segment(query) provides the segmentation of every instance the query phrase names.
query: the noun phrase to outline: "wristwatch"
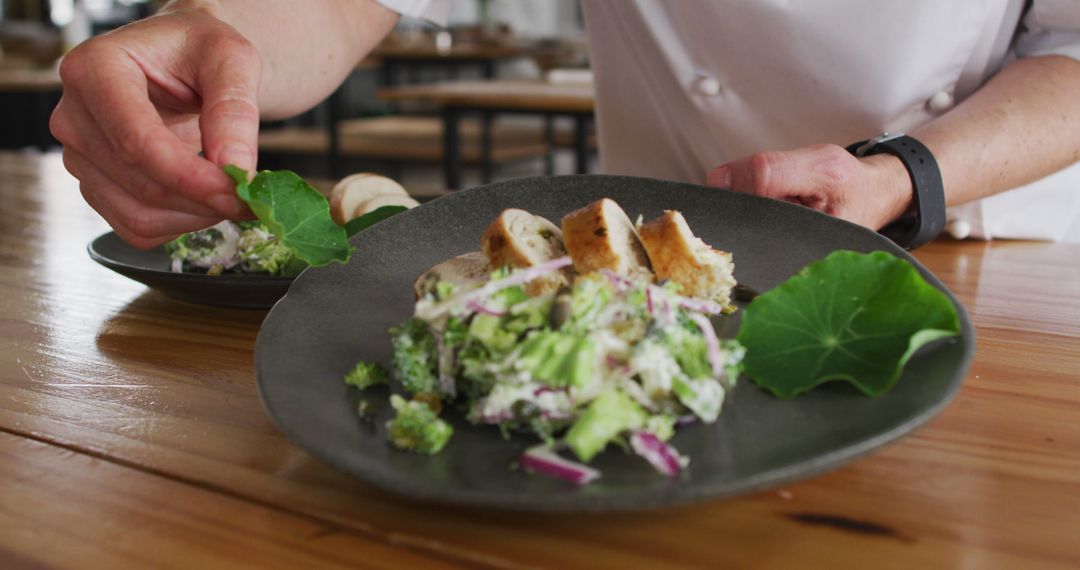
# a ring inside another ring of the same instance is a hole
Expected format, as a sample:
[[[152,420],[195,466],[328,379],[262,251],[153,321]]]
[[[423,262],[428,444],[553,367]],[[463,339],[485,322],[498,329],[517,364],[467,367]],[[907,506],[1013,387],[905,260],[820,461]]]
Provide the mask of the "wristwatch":
[[[913,250],[935,238],[945,228],[946,216],[944,189],[938,165],[929,149],[915,138],[902,134],[883,133],[877,137],[851,144],[846,149],[856,157],[885,153],[895,156],[903,163],[911,178],[913,187],[913,202],[911,210],[899,219],[880,229],[879,233],[908,250]]]

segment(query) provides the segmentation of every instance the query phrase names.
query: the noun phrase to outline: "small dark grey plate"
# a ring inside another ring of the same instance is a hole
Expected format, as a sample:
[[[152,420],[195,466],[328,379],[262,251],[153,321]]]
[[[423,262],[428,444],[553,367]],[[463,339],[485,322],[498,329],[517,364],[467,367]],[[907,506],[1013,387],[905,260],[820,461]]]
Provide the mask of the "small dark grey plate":
[[[966,314],[957,302],[963,335],[924,351],[910,361],[899,384],[886,395],[869,399],[846,384],[830,384],[790,401],[777,400],[744,379],[731,394],[716,425],[693,425],[677,433],[672,443],[693,460],[682,478],[672,481],[654,472],[643,460],[611,448],[592,463],[604,473],[600,480],[580,488],[552,478],[511,469],[520,452],[536,442],[522,435],[503,440],[496,428],[470,426],[455,409],[446,413],[457,431],[443,452],[431,458],[397,451],[386,442],[385,423],[391,414],[385,389],[363,394],[343,384],[342,376],[360,359],[388,364],[391,350],[387,329],[412,315],[412,281],[430,266],[449,257],[478,249],[481,232],[503,208],[520,207],[553,220],[602,196],[617,200],[631,216],[654,217],[664,209],[682,210],[694,231],[709,244],[733,252],[738,281],[760,291],[769,290],[807,264],[841,248],[862,251],[885,250],[914,264],[928,281],[948,294],[943,285],[908,254],[872,231],[798,206],[712,188],[647,179],[606,176],[568,176],[514,180],[460,192],[398,215],[353,238],[357,250],[348,264],[303,273],[265,319],[256,344],[255,361],[259,390],[270,415],[288,438],[333,465],[390,491],[421,499],[476,506],[553,511],[636,509],[740,494],[816,475],[867,453],[906,434],[941,410],[961,385],[974,351],[974,335]],[[356,412],[360,397],[375,405],[375,420],[363,421]],[[734,335],[740,318],[738,313],[719,321],[721,334]]]
[[[226,307],[247,308],[269,308],[286,293],[294,278],[262,275],[219,275],[215,276],[193,273],[175,273],[170,270],[171,259],[162,247],[145,250],[136,249],[125,242],[114,232],[107,232],[90,243],[87,249],[91,258],[98,263],[118,273],[158,290],[172,298],[191,303]]]

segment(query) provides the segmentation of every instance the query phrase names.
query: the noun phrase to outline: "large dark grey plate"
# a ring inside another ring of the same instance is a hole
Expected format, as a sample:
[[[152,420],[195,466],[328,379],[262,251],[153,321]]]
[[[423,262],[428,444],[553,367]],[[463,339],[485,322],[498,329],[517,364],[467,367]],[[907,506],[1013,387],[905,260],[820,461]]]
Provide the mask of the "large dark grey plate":
[[[974,351],[974,335],[966,314],[958,305],[963,335],[913,357],[896,388],[878,399],[865,397],[846,384],[827,385],[792,401],[779,401],[745,380],[732,392],[716,425],[694,425],[677,433],[673,443],[693,460],[683,478],[673,482],[655,473],[641,459],[610,449],[593,462],[604,476],[589,486],[577,489],[561,481],[510,469],[521,450],[534,443],[523,436],[504,440],[495,428],[469,426],[455,410],[448,414],[457,432],[442,454],[429,458],[393,450],[386,442],[384,423],[390,417],[385,391],[362,396],[344,384],[341,377],[359,358],[388,364],[391,348],[386,329],[412,315],[412,280],[436,262],[478,248],[479,238],[488,223],[504,208],[519,207],[553,219],[605,195],[618,201],[632,217],[657,215],[664,209],[682,210],[695,232],[709,243],[734,253],[738,281],[758,290],[766,291],[813,261],[837,249],[885,250],[912,262],[933,285],[946,288],[909,255],[875,233],[798,206],[704,187],[646,179],[604,176],[569,176],[515,180],[460,192],[387,220],[352,239],[358,249],[348,264],[303,273],[269,314],[258,336],[255,356],[259,390],[271,417],[288,438],[329,463],[383,488],[416,498],[471,505],[536,510],[595,510],[639,508],[735,495],[816,475],[871,451],[906,434],[941,410],[961,385]],[[360,396],[378,404],[377,420],[367,423],[357,417],[356,408]],[[737,329],[738,313],[719,324],[729,336]]]
[[[193,273],[175,273],[170,270],[171,260],[162,247],[145,250],[139,250],[126,243],[113,231],[100,236],[89,244],[88,253],[94,261],[125,276],[158,290],[172,298],[190,303],[239,308],[269,308],[286,293],[294,278],[262,275],[219,275],[215,276]]]

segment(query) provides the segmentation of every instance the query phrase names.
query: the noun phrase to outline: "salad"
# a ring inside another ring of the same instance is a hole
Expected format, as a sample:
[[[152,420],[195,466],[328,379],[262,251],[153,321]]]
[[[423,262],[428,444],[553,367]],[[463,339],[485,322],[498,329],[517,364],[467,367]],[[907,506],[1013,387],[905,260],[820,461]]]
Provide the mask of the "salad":
[[[543,443],[523,456],[523,467],[586,479],[596,476],[593,470],[555,455],[564,448],[586,463],[612,443],[629,444],[632,450],[666,475],[676,476],[689,461],[668,443],[677,426],[697,421],[716,422],[727,390],[735,385],[744,351],[735,340],[718,340],[708,316],[722,312],[720,304],[683,297],[675,284],[655,285],[645,278],[633,279],[604,270],[578,277],[568,290],[529,297],[523,285],[572,263],[569,256],[527,269],[495,272],[490,280],[474,288],[460,288],[445,282],[417,302],[414,317],[393,330],[393,371],[407,392],[424,401],[426,395],[463,403],[471,422],[534,435]],[[413,422],[416,433],[405,439],[393,438],[396,445],[423,452],[437,452],[452,434],[442,420],[428,423]],[[400,417],[416,413],[396,403]],[[399,419],[394,426],[401,432],[405,424]]]
[[[564,232],[546,220],[519,210],[506,210],[490,227],[483,243],[487,258],[506,262],[480,278],[458,266],[456,280],[445,262],[420,278],[413,316],[390,331],[393,346],[392,375],[411,399],[391,397],[396,416],[388,425],[389,442],[402,449],[427,454],[437,453],[451,440],[453,428],[437,415],[445,406],[461,408],[469,422],[535,438],[538,442],[519,459],[520,467],[586,484],[600,475],[586,464],[612,444],[632,451],[665,476],[677,477],[690,461],[669,443],[677,427],[696,422],[714,423],[720,414],[726,393],[734,387],[745,351],[736,340],[719,340],[709,317],[730,311],[730,256],[690,239],[681,251],[727,276],[716,280],[709,295],[688,296],[678,279],[664,279],[661,263],[648,264],[648,250],[656,260],[673,256],[650,243],[648,228],[642,228],[644,243],[614,201],[604,200],[584,209],[578,220],[591,226],[583,229],[564,219]],[[391,375],[373,364],[361,362],[345,379],[360,388],[387,382]],[[686,223],[669,212],[658,224]],[[447,263],[475,263],[467,254]],[[691,284],[704,290],[700,275]]]
[[[217,275],[226,272],[250,274],[263,274],[287,276],[295,276],[306,267],[307,263],[297,258],[292,249],[284,245],[263,223],[256,221],[244,221],[236,222],[225,220],[209,228],[184,234],[164,246],[172,261],[171,268],[172,272],[201,272],[211,275]]]

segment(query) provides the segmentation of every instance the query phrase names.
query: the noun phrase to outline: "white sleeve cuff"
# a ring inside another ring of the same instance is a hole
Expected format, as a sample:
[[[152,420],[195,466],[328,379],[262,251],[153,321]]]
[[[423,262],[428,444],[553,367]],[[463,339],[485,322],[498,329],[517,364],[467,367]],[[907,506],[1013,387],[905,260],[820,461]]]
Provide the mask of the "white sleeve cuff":
[[[382,5],[402,15],[424,20],[436,25],[445,27],[447,25],[454,0],[376,0]]]

